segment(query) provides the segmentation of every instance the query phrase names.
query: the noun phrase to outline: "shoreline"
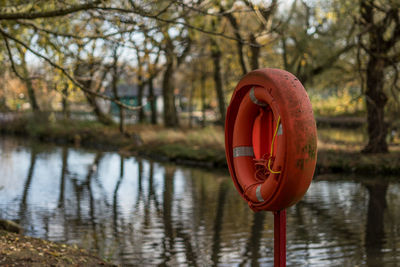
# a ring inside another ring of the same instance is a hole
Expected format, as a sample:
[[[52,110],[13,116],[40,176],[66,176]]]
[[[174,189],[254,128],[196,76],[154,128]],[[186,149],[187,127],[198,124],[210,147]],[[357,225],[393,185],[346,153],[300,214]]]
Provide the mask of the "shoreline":
[[[223,133],[221,128],[215,127],[190,129],[186,128],[178,129],[169,129],[161,126],[143,125],[128,125],[125,135],[120,133],[117,126],[104,126],[96,122],[78,121],[32,122],[25,119],[1,124],[0,129],[1,135],[25,138],[45,143],[73,146],[78,148],[97,149],[107,151],[113,151],[128,156],[138,156],[164,162],[169,162],[193,167],[221,169],[227,169],[224,147]],[[357,145],[351,148],[346,144],[330,149],[330,145],[322,144],[319,140],[319,145],[315,175],[341,173],[367,175],[392,175],[400,173],[400,146],[395,146],[389,154],[363,154],[357,150],[361,146]]]
[[[70,245],[49,241],[39,238],[32,237],[10,232],[0,229],[0,265],[3,266],[82,266],[117,266],[98,257],[75,245]]]

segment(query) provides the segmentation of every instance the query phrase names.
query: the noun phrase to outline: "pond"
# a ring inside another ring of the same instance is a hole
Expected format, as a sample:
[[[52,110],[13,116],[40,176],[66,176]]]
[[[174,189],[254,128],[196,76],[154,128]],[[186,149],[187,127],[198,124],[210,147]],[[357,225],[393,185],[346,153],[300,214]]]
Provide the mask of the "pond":
[[[172,266],[273,266],[273,215],[268,212],[253,213],[239,196],[234,187],[227,172],[218,170],[191,168],[156,162],[145,159],[122,156],[116,153],[95,151],[25,142],[7,137],[0,137],[0,218],[18,221],[25,228],[25,234],[53,241],[76,244],[116,263],[137,266],[167,265]],[[316,179],[301,202],[287,210],[287,266],[397,266],[400,259],[400,183],[392,182],[397,179],[353,180],[338,176],[328,180]]]

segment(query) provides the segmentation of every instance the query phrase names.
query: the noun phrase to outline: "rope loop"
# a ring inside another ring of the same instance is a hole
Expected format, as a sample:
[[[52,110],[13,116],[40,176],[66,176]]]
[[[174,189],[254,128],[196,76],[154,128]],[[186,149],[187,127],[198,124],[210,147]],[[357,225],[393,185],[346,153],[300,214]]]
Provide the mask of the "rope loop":
[[[267,153],[263,155],[260,159],[253,159],[255,163],[256,170],[255,175],[256,180],[259,181],[263,181],[267,179],[270,174],[278,174],[282,172],[280,171],[275,171],[271,169],[271,163],[272,165],[275,159],[275,156],[273,156],[274,147],[275,143],[275,139],[280,125],[280,116],[279,116],[277,121],[276,126],[272,140],[271,145],[270,153],[269,154]]]

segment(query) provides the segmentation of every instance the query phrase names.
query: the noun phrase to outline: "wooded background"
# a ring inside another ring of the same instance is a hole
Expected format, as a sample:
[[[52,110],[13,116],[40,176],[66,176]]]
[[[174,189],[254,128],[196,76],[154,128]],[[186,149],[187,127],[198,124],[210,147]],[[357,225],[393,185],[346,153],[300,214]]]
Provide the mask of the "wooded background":
[[[207,110],[214,111],[220,125],[224,121],[227,103],[240,77],[254,69],[267,67],[282,68],[297,76],[309,93],[316,116],[364,116],[367,120],[368,143],[363,151],[367,153],[388,152],[387,138],[389,131],[399,131],[400,97],[399,77],[400,47],[400,2],[394,0],[264,1],[237,0],[215,1],[185,1],[181,0],[141,1],[126,0],[116,1],[41,1],[0,1],[0,59],[3,66],[0,70],[0,109],[4,112],[30,110],[37,114],[46,111],[60,110],[68,118],[75,103],[86,103],[99,121],[108,125],[113,123],[113,118],[99,106],[99,99],[111,100],[120,106],[119,115],[120,132],[124,131],[124,111],[137,110],[139,122],[162,123],[169,128],[182,126],[182,114],[186,112],[189,126],[193,126],[193,113],[201,111],[200,124],[205,124]],[[121,101],[117,88],[122,83],[138,85],[138,107],[133,107]],[[154,87],[161,87],[163,103],[162,121],[157,117],[154,96]],[[185,101],[177,103],[176,94],[184,96]],[[150,113],[146,114],[141,106],[150,105]],[[149,88],[145,104],[143,99],[145,87]],[[106,94],[107,87],[113,94]]]

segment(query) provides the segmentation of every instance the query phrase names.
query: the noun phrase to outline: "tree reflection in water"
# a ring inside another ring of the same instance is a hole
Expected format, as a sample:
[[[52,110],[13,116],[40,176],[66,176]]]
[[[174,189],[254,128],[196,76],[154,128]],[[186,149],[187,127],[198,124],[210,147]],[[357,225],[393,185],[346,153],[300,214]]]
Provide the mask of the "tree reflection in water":
[[[273,216],[267,212],[253,213],[239,197],[229,177],[225,173],[178,167],[170,164],[166,165],[138,158],[125,158],[115,153],[91,152],[65,147],[49,147],[45,149],[35,146],[22,151],[10,145],[0,145],[0,149],[10,149],[2,152],[10,156],[0,158],[0,169],[13,168],[11,173],[23,173],[22,177],[0,179],[2,190],[0,196],[0,216],[8,219],[19,220],[28,234],[52,240],[77,244],[123,265],[150,266],[158,265],[175,266],[270,266],[273,261]],[[400,259],[397,252],[399,248],[400,202],[400,184],[392,182],[314,181],[303,201],[288,210],[288,266],[395,266]],[[23,172],[19,171],[20,162],[27,162]]]
[[[62,163],[60,179],[60,185],[58,202],[58,206],[63,212],[64,207],[65,183],[66,176],[68,171],[68,148],[64,146],[62,149]]]
[[[29,224],[30,219],[27,218],[28,214],[29,216],[29,211],[27,205],[27,201],[29,190],[31,186],[34,171],[36,163],[37,155],[38,154],[37,150],[38,149],[34,146],[31,147],[30,156],[30,162],[28,172],[23,189],[20,205],[19,212],[19,216],[18,220],[22,225],[27,224]]]
[[[266,215],[266,212],[258,212],[253,214],[253,221],[251,229],[250,237],[246,245],[246,250],[243,256],[243,260],[244,260],[240,265],[240,266],[244,266],[245,264],[245,260],[246,260],[250,257],[251,262],[250,265],[255,267],[260,266],[259,261],[261,257],[260,250],[261,247],[262,233],[264,229],[264,223]]]
[[[85,197],[85,193],[87,193],[89,200],[89,223],[91,227],[92,243],[93,249],[100,250],[99,237],[102,233],[101,228],[96,219],[95,206],[95,200],[93,195],[92,186],[92,181],[96,173],[97,173],[98,167],[103,156],[103,153],[97,152],[92,163],[87,168],[87,174],[83,182],[77,179],[72,179],[72,183],[73,185],[76,198],[77,212],[76,217],[79,222],[84,223],[84,220],[82,220],[82,205]]]
[[[213,266],[217,266],[219,262],[221,245],[221,233],[223,222],[223,218],[224,214],[226,194],[227,190],[227,186],[224,182],[220,182],[218,193],[217,208],[215,218],[214,228],[214,232],[212,242],[212,254],[211,259],[213,263]]]
[[[124,236],[125,236],[123,232],[120,226],[118,215],[119,215],[118,206],[118,191],[120,187],[122,181],[124,177],[124,158],[121,154],[120,157],[120,167],[119,176],[114,189],[113,196],[113,234],[117,241],[118,246],[119,250],[119,255],[123,255],[125,246],[124,245],[126,241],[124,240]],[[121,217],[121,226],[125,225],[124,224]]]
[[[174,180],[175,166],[166,166],[165,169],[164,179],[163,200],[162,218],[163,222],[164,230],[164,235],[162,239],[162,247],[163,251],[162,254],[163,264],[167,264],[171,260],[171,256],[173,256],[174,252],[173,247],[174,249],[174,233],[172,223],[172,205],[174,190]]]
[[[367,218],[366,228],[365,233],[365,246],[368,266],[382,266],[384,262],[383,259],[384,256],[383,251],[383,246],[385,241],[384,222],[385,224],[384,216],[387,205],[386,198],[388,187],[388,182],[378,182],[372,183],[364,183],[368,191],[369,195]]]

